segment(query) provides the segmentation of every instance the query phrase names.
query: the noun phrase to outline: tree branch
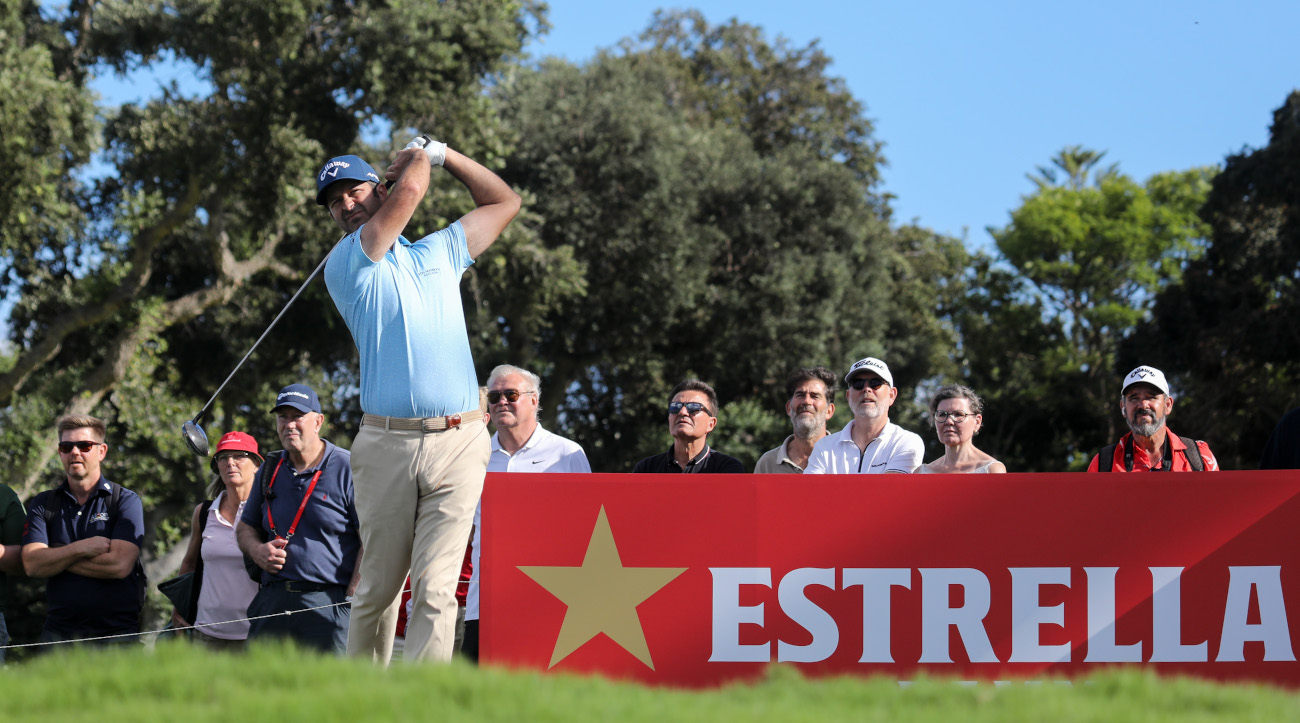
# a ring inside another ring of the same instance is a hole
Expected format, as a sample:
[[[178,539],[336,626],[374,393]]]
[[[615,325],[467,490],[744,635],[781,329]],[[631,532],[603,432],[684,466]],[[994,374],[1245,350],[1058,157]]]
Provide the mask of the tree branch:
[[[170,233],[193,214],[200,197],[200,182],[196,176],[191,175],[188,180],[185,194],[158,223],[141,231],[133,240],[128,273],[106,298],[92,300],[59,315],[40,340],[18,356],[13,367],[0,377],[0,406],[8,405],[16,393],[36,370],[53,359],[59,352],[65,339],[71,335],[109,318],[134,301],[147,284],[152,274],[152,258],[157,248]]]

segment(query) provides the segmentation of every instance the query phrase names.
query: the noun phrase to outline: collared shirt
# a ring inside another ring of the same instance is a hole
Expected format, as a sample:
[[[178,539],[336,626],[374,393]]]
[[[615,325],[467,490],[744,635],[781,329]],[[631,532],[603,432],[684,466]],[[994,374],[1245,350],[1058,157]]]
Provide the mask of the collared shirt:
[[[870,474],[891,472],[910,473],[922,463],[924,444],[920,436],[912,432],[904,430],[891,422],[886,424],[879,435],[868,444],[865,451],[859,449],[852,437],[852,431],[856,422],[854,418],[839,432],[827,435],[817,442],[810,456],[804,474],[850,474],[855,473]]]
[[[360,229],[342,238],[331,253],[323,273],[331,296],[353,336],[360,357],[361,407],[365,413],[407,418],[444,416],[480,408],[478,384],[468,340],[459,284],[464,270],[473,264],[460,221],[412,244],[400,237],[379,261],[373,261],[365,254],[360,241]]]
[[[1133,472],[1168,471],[1176,471],[1181,472],[1192,471],[1186,456],[1186,446],[1176,434],[1166,428],[1166,440],[1162,463],[1164,470],[1152,468],[1151,459],[1143,448],[1133,444]],[[1134,433],[1130,432],[1122,436],[1116,447],[1111,472],[1126,472],[1125,445],[1129,443]],[[1197,441],[1198,448],[1203,459],[1205,471],[1220,471],[1217,461],[1205,441]],[[1099,455],[1094,455],[1088,467],[1088,472],[1097,472],[1099,465]]]
[[[84,506],[79,504],[66,481],[56,489],[38,494],[29,506],[22,544],[41,543],[53,549],[80,540],[98,536],[128,542],[142,548],[145,530],[142,502],[136,494],[125,488],[120,493],[117,515],[114,520],[111,508],[112,488],[108,479],[101,477]],[[85,576],[66,570],[48,579],[46,628],[53,631],[81,635],[106,635],[139,631],[141,581],[134,571],[121,579],[105,579]],[[54,494],[61,497],[58,514],[46,527],[45,511]]]
[[[746,473],[742,462],[734,458],[716,451],[707,446],[688,462],[684,470],[676,460],[673,447],[665,453],[640,460],[631,472],[635,473],[702,473],[706,474],[721,473]]]
[[[278,534],[286,536],[312,477],[319,468],[321,475],[293,536],[288,543],[286,563],[278,574],[263,572],[262,583],[282,580],[347,585],[351,580],[360,546],[359,523],[355,507],[353,480],[350,464],[350,452],[322,439],[325,449],[320,465],[299,471],[285,452],[270,453],[259,468],[239,521],[259,529],[270,540],[270,529],[262,493],[262,477],[274,473],[281,456],[285,458],[271,488],[271,512]]]
[[[763,454],[755,465],[754,473],[759,474],[784,473],[792,473],[799,474],[803,473],[804,469],[791,460],[788,453],[788,447],[795,437],[791,434],[781,445]]]
[[[491,440],[491,454],[487,468],[487,472],[533,473],[590,473],[591,469],[582,447],[577,443],[554,434],[538,426],[525,444],[512,455],[500,446],[499,433],[494,433]],[[482,505],[481,501],[475,512],[471,549],[472,557],[472,573],[466,603],[466,620],[478,620],[480,616],[479,607],[479,595],[481,528]]]
[[[228,640],[246,640],[250,624],[245,614],[250,603],[258,590],[258,585],[249,578],[236,540],[235,525],[221,515],[220,509],[226,490],[216,496],[209,509],[206,525],[202,525],[200,555],[203,562],[203,579],[198,602],[195,624],[202,625],[201,632],[210,637]],[[239,503],[234,519],[237,523],[248,500]]]

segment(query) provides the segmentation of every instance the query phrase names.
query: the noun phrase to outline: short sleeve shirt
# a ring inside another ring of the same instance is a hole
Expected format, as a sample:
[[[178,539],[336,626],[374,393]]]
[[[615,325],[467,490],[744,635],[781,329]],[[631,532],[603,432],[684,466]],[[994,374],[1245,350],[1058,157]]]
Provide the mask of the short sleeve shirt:
[[[112,487],[107,479],[101,478],[85,505],[79,505],[66,482],[56,489],[38,494],[30,503],[22,544],[41,543],[53,549],[80,540],[98,536],[124,541],[142,548],[145,531],[142,501],[136,494],[125,488],[121,490],[117,515],[114,520],[111,510]],[[58,632],[91,635],[106,635],[139,631],[141,581],[134,572],[121,579],[100,579],[65,571],[48,579],[46,628]],[[47,526],[45,517],[46,509],[56,495],[60,497],[58,513]]]
[[[321,475],[287,548],[286,564],[278,574],[262,573],[263,582],[287,580],[315,583],[347,585],[351,580],[360,548],[359,523],[355,507],[354,491],[349,452],[325,440],[326,450],[319,466],[298,471],[283,451],[269,455],[256,474],[253,486],[239,520],[261,530],[267,539],[272,538],[266,512],[268,505],[262,494],[262,475],[275,475],[273,483],[269,479],[271,499],[269,503],[271,518],[279,535],[286,536],[313,476],[319,470]],[[283,461],[277,474],[276,468],[283,455]]]
[[[815,444],[804,474],[873,474],[890,472],[911,473],[922,463],[924,444],[920,436],[905,430],[892,423],[888,423],[877,437],[869,443],[865,451],[860,450],[852,438],[852,430],[857,420],[852,420],[839,432],[825,436]]]
[[[463,412],[479,408],[478,382],[469,345],[459,287],[464,270],[473,264],[460,221],[413,243],[400,237],[380,261],[373,261],[365,254],[360,239],[360,229],[342,238],[331,252],[324,273],[329,293],[351,332],[359,353],[361,378],[361,407],[365,413],[406,418],[425,418]]]
[[[763,454],[755,465],[754,473],[759,474],[788,473],[801,474],[805,470],[793,462],[788,455],[788,446],[793,439],[793,435],[789,435],[781,445]]]

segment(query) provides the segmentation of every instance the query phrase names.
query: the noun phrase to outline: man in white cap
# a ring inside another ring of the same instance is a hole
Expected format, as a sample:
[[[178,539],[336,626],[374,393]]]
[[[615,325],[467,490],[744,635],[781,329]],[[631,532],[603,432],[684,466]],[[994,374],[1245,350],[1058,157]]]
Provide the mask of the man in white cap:
[[[921,464],[925,445],[919,435],[902,429],[888,420],[888,412],[899,394],[888,367],[881,359],[869,357],[854,363],[845,377],[848,388],[846,394],[854,419],[839,432],[823,437],[813,448],[804,474],[847,474],[910,473]]]
[[[1166,426],[1166,417],[1173,409],[1173,401],[1165,375],[1157,368],[1139,365],[1124,378],[1120,399],[1121,413],[1131,430],[1116,444],[1103,447],[1091,461],[1088,472],[1205,471],[1219,471],[1217,461],[1206,443],[1170,433]]]

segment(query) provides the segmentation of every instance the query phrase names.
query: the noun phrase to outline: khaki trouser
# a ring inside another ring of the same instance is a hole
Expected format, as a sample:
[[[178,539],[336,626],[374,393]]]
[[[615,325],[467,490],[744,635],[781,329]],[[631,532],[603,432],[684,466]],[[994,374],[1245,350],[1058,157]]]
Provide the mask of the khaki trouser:
[[[490,454],[490,439],[484,422],[478,419],[444,431],[390,430],[364,424],[353,443],[351,459],[363,552],[360,583],[353,600],[348,639],[348,655],[366,657],[386,664],[391,656],[402,587],[410,572],[413,602],[406,630],[403,660],[451,661],[458,609],[455,592]]]

